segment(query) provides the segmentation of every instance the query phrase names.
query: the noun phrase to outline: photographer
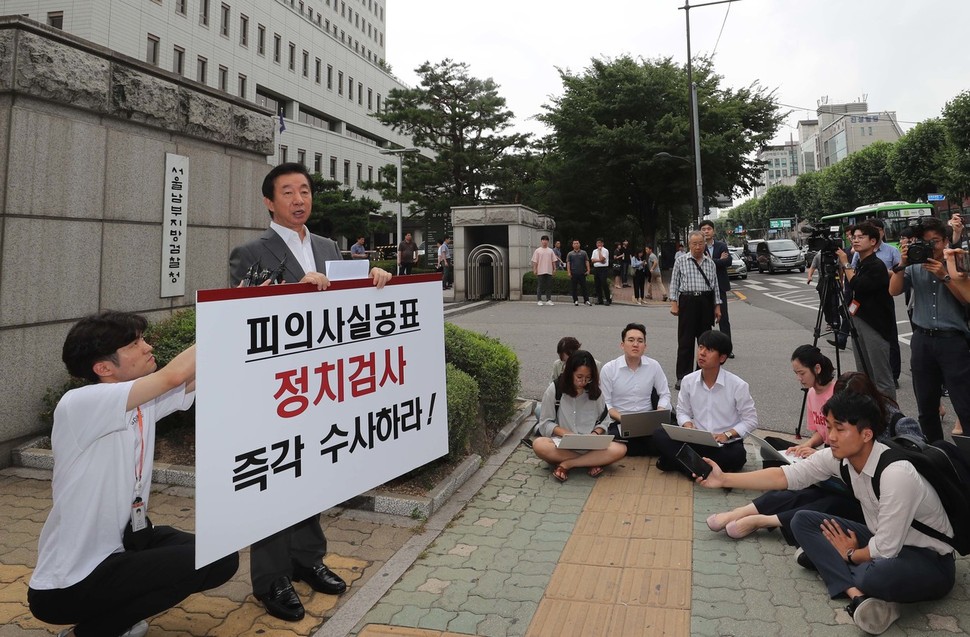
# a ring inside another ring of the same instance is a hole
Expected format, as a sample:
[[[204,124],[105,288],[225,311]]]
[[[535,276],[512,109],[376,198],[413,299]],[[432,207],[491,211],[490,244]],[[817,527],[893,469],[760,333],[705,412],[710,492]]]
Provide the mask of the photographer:
[[[965,389],[970,375],[970,331],[967,325],[964,304],[958,283],[948,272],[944,260],[944,250],[947,246],[948,234],[942,221],[930,217],[916,229],[921,241],[912,241],[902,248],[901,265],[894,268],[888,291],[895,296],[912,289],[913,299],[913,334],[911,342],[911,367],[921,426],[930,442],[943,439],[943,434],[939,408],[943,385],[951,389],[950,397],[959,420],[964,423],[970,422],[970,393]]]
[[[883,394],[895,400],[896,393],[890,360],[890,342],[897,339],[894,304],[889,292],[889,272],[875,252],[879,242],[879,230],[867,222],[851,228],[852,247],[859,257],[858,266],[849,265],[849,256],[840,248],[836,253],[854,296],[853,302],[849,307],[858,336],[858,346],[854,350],[857,368],[866,371]]]

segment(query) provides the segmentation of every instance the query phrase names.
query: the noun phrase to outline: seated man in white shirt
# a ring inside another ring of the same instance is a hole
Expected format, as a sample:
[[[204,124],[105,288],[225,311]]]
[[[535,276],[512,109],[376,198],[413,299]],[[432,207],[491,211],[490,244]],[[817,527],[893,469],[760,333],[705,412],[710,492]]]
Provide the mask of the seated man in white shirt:
[[[852,490],[861,503],[865,524],[814,511],[798,511],[792,522],[792,532],[804,553],[798,563],[818,569],[832,599],[846,595],[851,601],[846,609],[858,627],[870,634],[882,634],[900,615],[899,603],[940,599],[950,592],[955,582],[954,553],[948,542],[926,535],[912,526],[915,520],[950,538],[954,532],[938,495],[908,460],[898,460],[885,465],[880,478],[880,496],[876,498],[872,482],[882,455],[891,450],[875,440],[886,426],[872,397],[844,391],[830,399],[823,408],[828,424],[830,446],[795,464],[747,473],[723,473],[714,462],[708,479],[698,480],[703,486],[750,489],[801,489],[832,477],[840,477],[843,465],[847,470]]]
[[[624,355],[603,364],[600,380],[604,399],[614,424],[621,422],[623,414],[636,413],[658,409],[670,409],[671,405],[669,385],[660,364],[655,360],[646,356],[645,326],[638,323],[630,323],[622,330],[620,347]],[[626,440],[628,446],[627,455],[655,455],[651,436]]]
[[[677,404],[677,421],[680,426],[711,432],[722,447],[714,447],[690,444],[698,453],[714,460],[728,471],[738,471],[746,462],[746,451],[740,440],[757,428],[757,413],[747,382],[721,367],[732,352],[731,338],[722,332],[710,330],[701,334],[698,340],[697,364],[699,369],[683,378]],[[686,469],[675,459],[682,443],[671,439],[664,430],[659,430],[652,436],[660,455],[657,465],[663,471],[677,470],[686,473]]]

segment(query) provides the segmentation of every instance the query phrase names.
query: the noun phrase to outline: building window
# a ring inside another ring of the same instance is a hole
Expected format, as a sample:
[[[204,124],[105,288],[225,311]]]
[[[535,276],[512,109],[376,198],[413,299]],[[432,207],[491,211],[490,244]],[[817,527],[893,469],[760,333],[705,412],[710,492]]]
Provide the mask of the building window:
[[[63,29],[63,11],[54,11],[47,13],[47,20],[46,24],[53,28],[59,29]]]
[[[322,172],[322,154],[318,153],[315,153],[314,158],[314,173],[319,174]]]
[[[278,34],[274,34],[274,62],[278,64],[281,62],[281,36]]]
[[[343,181],[344,185],[350,185],[350,161],[345,159],[344,164],[343,177]]]
[[[331,155],[329,163],[329,175],[331,180],[336,180],[337,174],[337,157]]]
[[[368,166],[367,173],[367,178],[368,182],[373,182],[373,166]]]
[[[238,79],[238,93],[240,97],[245,98],[247,95],[247,77],[243,74],[239,74]]]
[[[377,112],[381,112],[382,104],[382,96],[379,94],[377,94],[376,102]]]
[[[327,64],[327,88],[332,90],[333,86],[333,69],[332,65]]]
[[[265,26],[261,25],[257,25],[257,53],[261,56],[265,54],[265,37],[266,31]]]
[[[297,154],[297,162],[305,167],[306,167],[306,153],[304,149],[298,149]]]
[[[176,0],[175,5],[175,12],[180,15],[185,16],[187,12],[187,0]]]
[[[356,180],[358,184],[363,181],[363,167],[362,163],[357,163]]]
[[[357,87],[357,100],[359,105],[363,105],[363,88],[362,83],[358,82]]]
[[[147,43],[146,62],[154,65],[158,65],[159,55],[159,38],[151,34],[148,34],[147,39]]]
[[[294,43],[290,42],[289,47],[288,66],[289,70],[294,71],[295,69],[295,59],[296,47]]]
[[[305,78],[309,76],[309,55],[308,51],[304,50],[302,52],[302,74]]]
[[[348,79],[348,99],[352,101],[354,98],[354,80],[351,76]]]
[[[201,25],[205,26],[209,26],[209,0],[200,0],[200,18],[199,20]]]
[[[280,157],[280,163],[286,163],[288,156],[288,148],[284,145],[279,145]]]
[[[321,78],[322,62],[320,58],[315,58],[315,82],[319,85],[321,82]]]
[[[197,81],[204,84],[207,82],[207,60],[205,57],[199,56],[197,60]]]
[[[372,110],[373,98],[373,93],[372,89],[368,88],[367,93],[367,106],[368,110]]]
[[[240,45],[248,48],[248,25],[249,21],[248,17],[244,15],[240,15]]]
[[[223,4],[222,3],[221,8],[220,31],[222,36],[229,37],[229,29],[230,9],[229,5]]]
[[[228,68],[224,66],[220,65],[218,72],[218,77],[219,89],[226,92],[228,91]]]
[[[338,71],[337,83],[338,89],[338,94],[342,96],[344,92],[343,83],[343,71]]]
[[[184,75],[184,62],[185,52],[183,48],[175,46],[173,50],[173,64],[172,71],[179,75]]]

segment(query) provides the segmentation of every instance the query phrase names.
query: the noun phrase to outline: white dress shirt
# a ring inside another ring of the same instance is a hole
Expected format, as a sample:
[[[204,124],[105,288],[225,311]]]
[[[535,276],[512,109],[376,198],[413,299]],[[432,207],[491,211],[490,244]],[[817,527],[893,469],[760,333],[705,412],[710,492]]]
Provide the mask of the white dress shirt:
[[[703,370],[698,370],[684,377],[681,381],[681,388],[678,396],[677,419],[681,426],[688,422],[692,422],[695,428],[717,434],[733,429],[742,438],[757,428],[757,414],[748,384],[736,375],[721,368],[713,387],[708,387],[702,377]]]
[[[299,262],[305,273],[314,272],[319,272],[313,254],[310,233],[304,226],[304,238],[301,240],[298,233],[290,229],[271,221],[270,226],[281,238]],[[263,264],[264,267],[271,270],[275,269],[276,264]]]
[[[880,499],[876,498],[872,486],[872,481],[879,458],[888,448],[885,444],[876,442],[860,474],[849,464],[848,471],[853,493],[860,503],[866,525],[873,534],[868,546],[872,559],[896,557],[904,545],[931,549],[942,555],[949,555],[954,551],[948,544],[930,537],[913,528],[911,524],[914,518],[952,538],[954,532],[936,492],[924,480],[912,464],[906,461],[896,461],[885,468],[880,479]],[[833,456],[831,448],[824,448],[811,455],[804,461],[782,467],[791,490],[802,489],[831,477],[841,477],[840,468],[841,461]]]
[[[659,363],[655,360],[643,355],[639,367],[632,369],[626,363],[625,356],[621,356],[604,364],[600,374],[600,386],[607,406],[611,409],[615,409],[621,414],[642,412],[652,410],[651,391],[655,388],[659,395],[658,409],[671,409],[670,392],[667,379]]]
[[[605,247],[595,249],[591,258],[593,267],[607,267],[609,264],[609,252]],[[603,261],[598,261],[592,260],[599,258],[603,259]]]

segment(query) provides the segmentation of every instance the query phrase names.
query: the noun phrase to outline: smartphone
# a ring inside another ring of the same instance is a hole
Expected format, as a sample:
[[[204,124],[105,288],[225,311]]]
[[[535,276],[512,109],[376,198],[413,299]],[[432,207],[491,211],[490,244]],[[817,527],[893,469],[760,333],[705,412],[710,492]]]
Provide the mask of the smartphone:
[[[694,449],[685,443],[681,447],[676,456],[677,460],[686,468],[689,473],[699,476],[705,479],[710,475],[712,469]]]
[[[966,273],[970,272],[970,251],[963,250],[962,252],[954,255],[955,264],[958,272]]]

